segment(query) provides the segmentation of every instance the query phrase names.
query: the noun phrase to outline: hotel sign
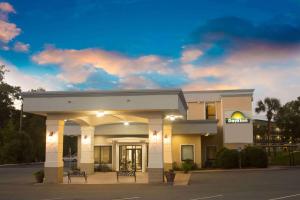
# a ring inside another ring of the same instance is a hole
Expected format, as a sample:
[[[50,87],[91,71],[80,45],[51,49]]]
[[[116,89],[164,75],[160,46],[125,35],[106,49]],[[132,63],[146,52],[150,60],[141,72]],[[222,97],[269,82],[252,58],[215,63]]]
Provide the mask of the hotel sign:
[[[247,123],[251,122],[250,121],[250,119],[246,117],[245,116],[242,112],[238,111],[234,111],[236,112],[233,112],[230,118],[226,118],[226,123],[231,124]]]

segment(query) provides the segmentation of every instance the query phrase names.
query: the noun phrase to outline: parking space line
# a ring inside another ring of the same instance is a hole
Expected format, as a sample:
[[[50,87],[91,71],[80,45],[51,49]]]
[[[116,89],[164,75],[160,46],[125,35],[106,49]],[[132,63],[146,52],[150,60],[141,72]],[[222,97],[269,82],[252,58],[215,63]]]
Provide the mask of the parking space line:
[[[223,197],[223,195],[221,194],[217,195],[211,196],[202,197],[191,199],[189,200],[196,200],[209,199],[221,197]]]
[[[283,199],[290,198],[298,196],[300,196],[300,194],[293,194],[295,195],[291,195],[274,198],[270,199],[267,200],[278,200]]]
[[[126,198],[112,199],[113,200],[125,200],[138,199],[142,197],[126,197]]]

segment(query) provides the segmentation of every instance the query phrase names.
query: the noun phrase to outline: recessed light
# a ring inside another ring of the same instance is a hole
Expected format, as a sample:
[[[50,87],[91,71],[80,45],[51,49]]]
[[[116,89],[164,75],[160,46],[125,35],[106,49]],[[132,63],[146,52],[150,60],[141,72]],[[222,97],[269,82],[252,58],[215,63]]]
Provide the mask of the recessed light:
[[[103,117],[105,114],[105,112],[97,112],[96,115],[96,117]]]

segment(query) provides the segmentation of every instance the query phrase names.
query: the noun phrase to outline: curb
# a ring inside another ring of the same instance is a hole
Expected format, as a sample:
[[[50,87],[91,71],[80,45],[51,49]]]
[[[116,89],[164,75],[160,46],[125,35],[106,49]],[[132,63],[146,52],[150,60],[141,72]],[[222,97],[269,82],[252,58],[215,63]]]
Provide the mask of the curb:
[[[205,170],[191,171],[191,173],[202,173],[219,172],[239,172],[256,171],[268,171],[283,170],[296,169],[300,169],[300,166],[279,166],[277,167],[261,168],[256,168],[234,169],[219,169]]]
[[[31,163],[24,163],[10,164],[4,164],[0,165],[0,167],[15,166],[30,165],[36,165],[45,163],[43,162],[33,162]]]

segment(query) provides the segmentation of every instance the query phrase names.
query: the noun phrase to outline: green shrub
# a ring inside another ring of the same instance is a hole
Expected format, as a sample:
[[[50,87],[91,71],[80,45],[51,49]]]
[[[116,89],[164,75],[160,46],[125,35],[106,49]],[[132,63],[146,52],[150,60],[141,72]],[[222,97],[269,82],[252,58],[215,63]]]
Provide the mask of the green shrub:
[[[177,171],[181,170],[177,163],[178,162],[173,162],[172,165],[172,169],[176,171]]]
[[[239,152],[236,150],[232,149],[222,148],[221,150],[217,152],[216,159],[214,166],[217,167],[228,169],[233,168],[238,168],[239,164]]]
[[[249,146],[242,150],[242,163],[243,167],[251,167],[264,168],[268,166],[268,157],[266,152],[262,149],[257,147]]]
[[[40,170],[38,171],[33,174],[35,178],[37,183],[42,183],[44,179],[44,171],[42,170]]]
[[[188,160],[184,161],[183,161],[181,165],[182,165],[182,170],[183,168],[184,173],[187,173],[192,170],[193,166],[193,163]]]

